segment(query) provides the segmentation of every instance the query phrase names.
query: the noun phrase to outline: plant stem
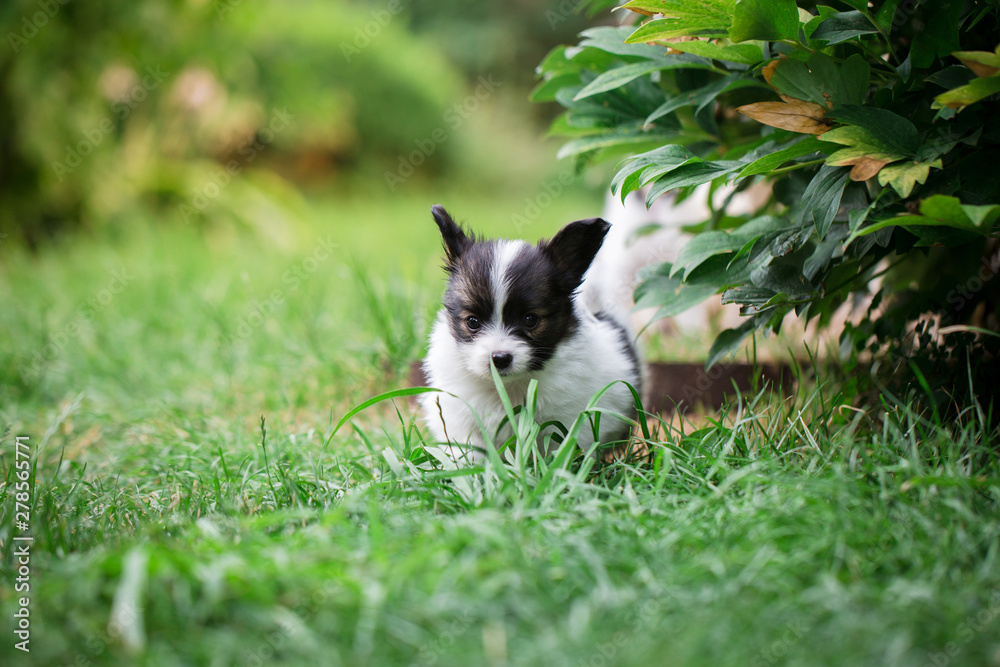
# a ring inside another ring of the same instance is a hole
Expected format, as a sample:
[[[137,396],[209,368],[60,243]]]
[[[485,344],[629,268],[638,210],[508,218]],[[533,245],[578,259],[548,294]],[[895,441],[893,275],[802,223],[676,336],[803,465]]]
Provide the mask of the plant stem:
[[[771,171],[770,174],[781,174],[785,173],[806,167],[824,163],[826,159],[825,155],[823,158],[820,158],[806,162],[799,163],[785,167],[776,168]]]
[[[264,453],[266,471],[270,488],[274,497],[277,506],[278,497],[275,489],[273,485],[273,481],[270,474],[270,468],[267,455],[266,446],[266,435],[265,418],[263,413],[260,418],[260,427],[262,438],[261,443]]]
[[[879,23],[871,15],[866,7],[862,12],[875,28],[884,41],[891,57],[894,62],[899,63],[898,57],[892,45],[889,33],[885,31]]]

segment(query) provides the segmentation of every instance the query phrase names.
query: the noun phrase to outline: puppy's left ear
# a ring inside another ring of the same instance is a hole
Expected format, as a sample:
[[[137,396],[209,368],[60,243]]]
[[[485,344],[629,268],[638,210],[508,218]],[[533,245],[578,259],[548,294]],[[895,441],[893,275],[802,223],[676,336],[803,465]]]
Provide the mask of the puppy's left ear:
[[[431,208],[432,215],[441,233],[449,268],[454,267],[465,250],[474,242],[474,238],[469,238],[458,224],[456,224],[450,215],[439,203]]]
[[[566,272],[569,279],[575,282],[574,287],[579,285],[598,252],[611,225],[601,218],[592,218],[573,222],[563,228],[549,241],[539,244],[540,249],[560,268]]]

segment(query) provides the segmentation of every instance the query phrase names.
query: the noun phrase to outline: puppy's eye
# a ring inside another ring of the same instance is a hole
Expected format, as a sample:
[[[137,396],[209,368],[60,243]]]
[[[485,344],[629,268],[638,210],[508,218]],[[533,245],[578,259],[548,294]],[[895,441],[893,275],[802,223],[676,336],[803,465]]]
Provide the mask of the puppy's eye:
[[[474,331],[479,330],[482,325],[481,321],[477,318],[473,316],[466,317],[465,323],[469,330]]]
[[[523,316],[522,322],[524,327],[528,329],[532,329],[539,324],[539,316],[533,313],[529,313]]]

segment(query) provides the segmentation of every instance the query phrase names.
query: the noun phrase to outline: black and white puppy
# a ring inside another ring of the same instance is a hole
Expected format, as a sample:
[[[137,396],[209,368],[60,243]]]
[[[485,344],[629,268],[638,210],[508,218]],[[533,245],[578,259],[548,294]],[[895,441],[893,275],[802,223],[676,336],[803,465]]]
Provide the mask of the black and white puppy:
[[[479,426],[466,401],[477,414],[492,437],[506,415],[491,375],[490,362],[496,367],[513,404],[523,403],[530,379],[538,380],[536,420],[539,424],[557,420],[568,429],[598,391],[617,380],[624,380],[641,392],[641,368],[626,316],[590,305],[603,303],[593,295],[600,286],[584,280],[611,226],[599,217],[570,223],[553,237],[534,246],[518,240],[483,240],[463,230],[439,204],[431,210],[442,235],[449,279],[443,305],[433,327],[424,369],[428,384],[443,391],[421,395],[425,422],[436,439],[481,448],[486,444]],[[625,385],[617,382],[601,398],[598,407],[629,417],[636,415],[632,395]],[[606,414],[600,419],[599,442],[611,442],[628,438],[629,425]],[[579,433],[579,446],[586,452],[594,442],[593,429],[588,421]],[[512,431],[507,425],[495,444],[503,443]]]

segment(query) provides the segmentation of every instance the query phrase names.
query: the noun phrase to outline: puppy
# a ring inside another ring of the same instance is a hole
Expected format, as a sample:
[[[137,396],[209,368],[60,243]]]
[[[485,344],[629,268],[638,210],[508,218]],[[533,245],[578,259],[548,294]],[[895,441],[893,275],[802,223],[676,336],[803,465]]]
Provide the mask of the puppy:
[[[436,440],[483,448],[487,444],[473,411],[478,415],[497,447],[513,433],[509,423],[496,433],[506,415],[491,374],[492,361],[514,406],[524,403],[530,379],[538,380],[536,423],[559,422],[568,430],[596,393],[608,385],[623,379],[641,392],[641,366],[626,313],[601,297],[601,286],[584,280],[611,226],[600,218],[576,221],[563,228],[552,239],[533,246],[523,241],[481,239],[463,230],[439,204],[431,210],[443,239],[448,286],[430,336],[428,353],[423,366],[428,385],[443,390],[420,396],[425,422]],[[629,388],[617,382],[603,395],[597,407],[634,419],[635,405]],[[631,432],[629,424],[604,413],[599,420],[598,440],[603,443],[626,440]],[[595,440],[592,422],[586,421],[579,433],[578,445],[588,452]],[[548,425],[539,434],[539,446],[555,427]],[[558,445],[550,440],[549,450]]]

